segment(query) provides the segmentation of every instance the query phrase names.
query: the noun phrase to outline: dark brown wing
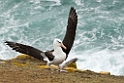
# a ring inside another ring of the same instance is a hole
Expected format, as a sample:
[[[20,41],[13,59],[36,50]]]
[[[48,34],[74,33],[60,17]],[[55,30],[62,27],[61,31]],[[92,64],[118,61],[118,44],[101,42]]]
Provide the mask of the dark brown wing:
[[[63,50],[66,54],[67,55],[68,55],[72,47],[75,37],[77,24],[77,17],[76,10],[72,7],[71,7],[69,15],[67,29],[66,34],[64,38],[63,43],[67,48],[65,51],[63,48]],[[17,43],[13,42],[6,41],[5,43],[9,46],[14,50],[21,53],[26,54],[33,57],[38,59],[39,60],[43,60],[44,55],[46,55],[46,58],[47,56],[49,60],[53,60],[54,56],[51,54],[51,50],[50,52],[45,52],[45,53],[35,48],[30,46]]]
[[[69,53],[73,45],[76,33],[77,22],[78,18],[76,11],[74,8],[75,7],[71,7],[68,19],[68,22],[66,34],[63,40],[63,44],[67,47],[66,51],[64,48],[63,50],[66,54],[68,56]],[[66,58],[67,58],[67,57],[66,57]]]
[[[45,56],[48,57],[48,58],[51,62],[53,60],[55,56],[53,56],[52,52],[54,51],[47,51],[46,53],[45,51]]]
[[[43,58],[42,54],[43,54],[45,53],[33,47],[26,45],[25,45],[18,43],[6,41],[5,43],[9,46],[14,50],[21,53],[26,54],[35,58],[39,60],[43,60]]]

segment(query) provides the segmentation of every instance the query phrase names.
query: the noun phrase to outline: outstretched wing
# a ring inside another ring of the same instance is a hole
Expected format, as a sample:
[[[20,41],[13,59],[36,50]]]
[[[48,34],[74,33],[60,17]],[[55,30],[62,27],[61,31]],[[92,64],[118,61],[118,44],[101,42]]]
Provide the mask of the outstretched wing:
[[[26,45],[25,45],[18,43],[6,41],[5,43],[9,46],[14,50],[21,53],[26,54],[35,58],[39,60],[43,60],[45,58],[43,57],[48,57],[48,58],[50,61],[53,60],[54,56],[50,53],[54,50],[46,52],[43,52],[33,47]],[[72,7],[71,7],[69,15],[67,29],[66,34],[64,38],[63,43],[67,48],[66,51],[64,48],[63,50],[66,54],[67,55],[68,55],[72,47],[75,37],[77,24],[77,15],[76,10]]]
[[[35,58],[39,60],[42,60],[43,62],[43,56],[41,56],[45,53],[33,47],[26,45],[25,45],[18,43],[6,41],[5,43],[9,46],[14,50],[21,53],[26,54]]]
[[[71,7],[68,19],[68,22],[66,34],[63,40],[63,44],[67,47],[66,51],[64,48],[63,50],[66,54],[68,56],[69,53],[73,45],[76,33],[77,22],[78,18],[76,11],[74,8],[75,7]],[[66,58],[67,58],[67,57],[66,57]]]

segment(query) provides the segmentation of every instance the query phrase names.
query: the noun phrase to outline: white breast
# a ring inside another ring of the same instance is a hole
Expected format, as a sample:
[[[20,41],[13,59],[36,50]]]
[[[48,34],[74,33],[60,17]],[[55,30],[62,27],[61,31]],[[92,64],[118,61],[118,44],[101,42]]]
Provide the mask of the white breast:
[[[53,53],[54,57],[55,56],[53,61],[51,61],[51,64],[58,65],[62,63],[65,59],[66,58],[66,54],[63,52],[61,48],[60,49],[56,49]]]

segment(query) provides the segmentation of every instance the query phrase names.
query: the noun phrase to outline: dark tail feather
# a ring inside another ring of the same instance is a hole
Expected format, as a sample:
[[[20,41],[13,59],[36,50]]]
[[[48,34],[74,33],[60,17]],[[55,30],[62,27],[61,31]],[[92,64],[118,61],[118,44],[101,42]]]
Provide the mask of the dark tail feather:
[[[6,43],[6,45],[10,46],[12,49],[20,53],[26,54],[35,58],[39,60],[42,60],[43,62],[43,56],[41,55],[45,53],[33,47],[26,45],[25,45],[18,43],[8,41],[4,42]]]

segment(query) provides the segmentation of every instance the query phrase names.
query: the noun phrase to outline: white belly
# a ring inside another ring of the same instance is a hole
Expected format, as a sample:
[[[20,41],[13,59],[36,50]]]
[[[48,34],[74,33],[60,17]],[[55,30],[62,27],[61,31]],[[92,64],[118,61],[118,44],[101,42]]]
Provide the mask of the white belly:
[[[60,53],[57,53],[53,52],[53,56],[54,54],[55,56],[53,60],[53,61],[50,62],[51,64],[58,65],[62,63],[66,58],[66,54],[64,52]]]

